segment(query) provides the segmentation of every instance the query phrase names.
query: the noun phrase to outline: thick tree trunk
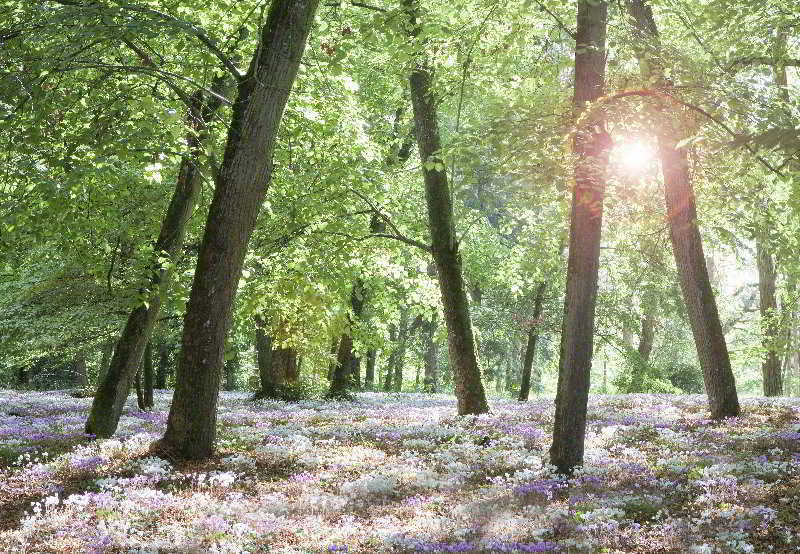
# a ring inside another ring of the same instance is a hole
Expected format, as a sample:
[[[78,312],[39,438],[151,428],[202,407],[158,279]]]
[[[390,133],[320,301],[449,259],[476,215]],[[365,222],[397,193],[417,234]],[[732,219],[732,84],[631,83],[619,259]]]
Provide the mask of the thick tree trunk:
[[[73,362],[73,373],[75,386],[79,388],[84,388],[88,386],[88,382],[86,362],[86,354],[84,350],[80,350],[75,355]]]
[[[437,327],[437,318],[435,314],[430,321],[426,321],[423,328],[424,336],[424,369],[423,388],[424,392],[433,393],[438,392],[438,359],[437,346],[435,340],[435,335]]]
[[[358,374],[360,365],[360,360],[354,356],[353,347],[352,328],[356,321],[360,319],[363,311],[365,290],[363,282],[359,277],[354,284],[351,290],[350,309],[348,316],[348,326],[341,339],[328,397],[338,397],[347,396],[349,389],[358,385],[359,378]]]
[[[109,438],[115,432],[135,374],[138,370],[146,345],[150,338],[160,310],[162,298],[166,292],[171,272],[160,260],[165,257],[174,262],[179,255],[185,232],[186,224],[191,214],[202,183],[202,178],[197,163],[203,153],[203,143],[207,135],[207,124],[220,105],[219,99],[212,98],[206,101],[202,92],[196,92],[191,98],[186,123],[190,130],[186,136],[188,153],[182,160],[176,186],[162,224],[154,249],[147,292],[147,302],[133,309],[117,342],[108,370],[99,385],[85,427],[87,433]],[[223,86],[220,80],[218,86]]]
[[[159,389],[166,389],[167,383],[167,378],[169,371],[169,349],[167,344],[163,341],[159,343],[158,350],[159,361],[156,373],[156,382],[155,387]]]
[[[459,415],[487,413],[488,406],[477,360],[467,297],[462,272],[462,263],[453,223],[453,207],[444,163],[440,156],[441,145],[432,82],[432,70],[425,60],[419,60],[409,77],[416,135],[421,159],[425,185],[425,193],[433,257],[436,265],[448,337],[450,365],[452,369]],[[416,0],[403,0],[411,21],[413,37],[418,34],[417,5]]]
[[[518,401],[528,401],[531,387],[532,367],[539,334],[541,314],[546,286],[546,282],[542,280],[537,287],[534,299],[534,308],[532,316],[532,320],[528,331],[525,351],[522,360],[520,393],[519,391]],[[533,387],[538,395],[541,384],[540,374]]]
[[[783,394],[783,387],[781,371],[781,365],[777,347],[779,328],[777,321],[776,281],[777,277],[771,253],[764,237],[759,234],[756,238],[757,263],[759,282],[761,326],[765,351],[765,356],[762,363],[763,391],[765,396],[779,396]]]
[[[176,387],[164,437],[153,445],[153,453],[179,459],[203,459],[212,455],[215,443],[217,406],[225,342],[231,323],[233,302],[250,236],[253,230],[271,178],[273,153],[279,125],[305,46],[319,0],[276,0],[271,3],[256,51],[247,74],[239,84],[225,151],[206,225],[184,322],[181,353],[177,367]]]
[[[146,409],[152,409],[154,406],[154,373],[153,362],[152,341],[148,341],[145,349],[143,363],[142,362],[143,382],[143,396],[144,404]]]
[[[734,378],[719,316],[708,273],[697,220],[696,206],[686,148],[675,148],[682,135],[678,116],[665,119],[658,137],[659,152],[665,186],[665,193],[671,240],[681,287],[694,338],[700,365],[702,369],[712,417],[716,419],[737,416],[740,411]],[[650,6],[643,0],[627,0],[628,10],[635,23],[642,45],[650,44],[637,49],[644,77],[668,89],[672,85],[665,79],[660,59],[660,47],[657,30]]]
[[[583,460],[586,416],[593,346],[594,319],[597,289],[601,229],[607,160],[610,142],[601,113],[586,118],[580,113],[588,103],[594,101],[603,95],[605,68],[605,44],[608,2],[595,0],[579,0],[576,33],[574,106],[579,117],[573,145],[575,156],[575,185],[573,190],[566,291],[561,341],[553,441],[550,451],[550,461],[561,473],[570,474]]]

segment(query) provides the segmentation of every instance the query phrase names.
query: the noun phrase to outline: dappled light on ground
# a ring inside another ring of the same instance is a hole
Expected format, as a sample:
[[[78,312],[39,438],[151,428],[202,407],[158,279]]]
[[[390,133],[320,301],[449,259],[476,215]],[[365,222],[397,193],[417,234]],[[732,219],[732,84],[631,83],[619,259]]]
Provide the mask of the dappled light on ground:
[[[148,444],[162,434],[170,394],[157,391],[155,412],[138,412],[130,403],[115,439],[92,441],[80,433],[90,401],[57,392],[35,393],[0,391],[0,552],[331,552],[509,552],[787,552],[800,548],[798,512],[800,508],[800,416],[797,399],[745,399],[742,417],[715,423],[707,419],[706,399],[701,396],[639,395],[590,397],[585,467],[568,483],[551,472],[546,463],[552,424],[552,398],[523,403],[496,399],[488,416],[454,417],[454,398],[444,395],[359,393],[356,403],[249,403],[244,393],[222,393],[218,456],[207,463],[179,465],[147,456]]]

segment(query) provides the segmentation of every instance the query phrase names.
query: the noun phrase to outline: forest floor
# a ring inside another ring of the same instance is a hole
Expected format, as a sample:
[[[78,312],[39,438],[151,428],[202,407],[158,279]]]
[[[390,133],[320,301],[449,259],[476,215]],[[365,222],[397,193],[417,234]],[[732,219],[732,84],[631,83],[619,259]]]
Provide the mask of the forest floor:
[[[249,402],[246,393],[221,393],[218,456],[207,462],[175,466],[147,456],[148,444],[164,430],[170,392],[156,391],[156,410],[142,413],[129,403],[115,439],[92,441],[81,433],[91,399],[79,399],[62,392],[0,392],[0,553],[77,552],[181,553],[185,552],[356,553],[411,552],[610,552],[671,553],[796,552],[800,550],[800,399],[744,398],[741,418],[710,422],[704,396],[639,395],[591,396],[584,467],[569,483],[554,475],[546,463],[552,424],[552,398],[523,403],[494,398],[490,415],[455,418],[455,399],[445,395],[361,393],[355,402]]]

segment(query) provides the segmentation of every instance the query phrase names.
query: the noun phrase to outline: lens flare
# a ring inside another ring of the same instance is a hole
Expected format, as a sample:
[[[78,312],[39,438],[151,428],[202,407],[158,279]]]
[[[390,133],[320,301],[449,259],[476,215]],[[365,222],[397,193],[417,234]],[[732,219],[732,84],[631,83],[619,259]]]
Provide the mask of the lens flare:
[[[632,139],[617,142],[613,148],[612,153],[612,161],[620,168],[621,172],[631,175],[641,175],[649,169],[655,160],[655,151],[653,146],[642,140]]]

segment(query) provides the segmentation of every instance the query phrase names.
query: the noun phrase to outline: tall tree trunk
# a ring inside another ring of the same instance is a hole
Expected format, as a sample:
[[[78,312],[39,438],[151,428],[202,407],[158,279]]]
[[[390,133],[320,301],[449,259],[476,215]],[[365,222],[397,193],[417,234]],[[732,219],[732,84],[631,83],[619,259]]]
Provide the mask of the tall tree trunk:
[[[582,113],[587,103],[593,102],[603,95],[605,69],[605,45],[607,14],[607,2],[603,0],[578,0],[576,42],[574,104],[578,118],[573,147],[575,155],[575,185],[573,190],[566,291],[560,351],[559,370],[553,438],[549,460],[561,473],[570,474],[583,460],[586,416],[593,346],[594,316],[596,302],[601,229],[606,172],[610,140],[604,129],[605,125],[601,113],[585,117]]]
[[[159,360],[156,375],[156,382],[155,387],[159,389],[166,389],[167,383],[167,378],[169,371],[169,347],[165,341],[160,341],[158,348],[158,352]]]
[[[698,226],[695,198],[686,148],[675,147],[682,137],[679,117],[675,116],[663,121],[657,138],[665,187],[665,194],[671,240],[681,287],[694,338],[699,361],[702,369],[712,417],[716,419],[737,416],[740,410],[734,378],[719,316],[708,273]],[[643,0],[627,0],[627,8],[635,23],[641,44],[637,51],[644,76],[649,81],[655,81],[658,86],[668,89],[672,86],[665,77],[662,67],[659,37],[650,6]]]
[[[654,342],[655,336],[655,316],[652,312],[647,311],[641,321],[641,334],[638,346],[637,351],[642,361],[648,363]]]
[[[256,332],[255,346],[257,367],[259,372],[260,390],[256,394],[257,398],[263,396],[270,390],[274,390],[274,386],[278,384],[272,370],[272,337],[266,332],[264,320],[259,316],[255,316]]]
[[[140,367],[135,376],[135,389],[137,402],[137,406],[140,411],[147,410],[142,383],[142,368]]]
[[[424,324],[423,330],[424,334],[424,369],[423,388],[424,392],[433,393],[438,392],[438,359],[437,346],[435,340],[435,335],[437,327],[437,317],[435,314],[432,318]]]
[[[101,349],[101,357],[97,380],[98,384],[103,382],[107,373],[109,368],[114,347],[114,341],[110,339],[103,342]]]
[[[190,130],[186,136],[188,154],[183,157],[176,185],[155,244],[150,269],[149,283],[146,291],[147,301],[132,310],[117,342],[108,370],[98,388],[85,427],[87,433],[109,438],[115,432],[135,374],[138,370],[146,345],[150,338],[158,316],[163,296],[166,292],[171,272],[161,261],[165,257],[174,262],[179,256],[184,237],[186,224],[191,214],[202,183],[198,162],[203,152],[203,144],[207,136],[207,124],[220,105],[220,101],[214,97],[207,98],[199,91],[191,96],[186,123]],[[222,87],[221,79],[217,84],[217,89]]]
[[[531,385],[531,374],[534,357],[539,334],[541,314],[546,286],[546,282],[542,280],[537,287],[534,300],[534,307],[531,324],[528,330],[525,352],[522,360],[520,392],[518,398],[519,401],[528,401]],[[538,394],[541,385],[539,376],[535,384],[535,389]]]
[[[374,349],[368,349],[366,356],[366,362],[364,384],[364,390],[374,390],[375,386],[375,368],[377,356],[377,351]]]
[[[392,390],[392,379],[395,363],[394,361],[397,355],[399,349],[399,345],[397,341],[397,328],[395,324],[391,323],[388,328],[389,334],[389,339],[393,346],[388,358],[385,376],[383,383],[383,391],[388,392]]]
[[[239,351],[235,344],[233,346],[235,350],[232,356],[224,362],[224,391],[235,391],[237,388],[237,377],[240,367]]]
[[[270,5],[257,48],[247,74],[239,83],[224,155],[206,225],[185,317],[181,352],[177,368],[176,387],[164,437],[152,446],[155,454],[181,459],[203,459],[212,455],[215,443],[217,406],[225,340],[231,324],[232,306],[250,236],[254,227],[270,181],[273,165],[272,158],[279,125],[305,46],[319,0],[274,0]]]
[[[756,254],[759,282],[761,326],[765,351],[765,356],[762,363],[763,391],[765,396],[780,396],[783,392],[783,388],[780,359],[778,354],[777,347],[779,328],[777,321],[776,281],[777,277],[771,252],[764,236],[760,232],[756,237]]]
[[[356,383],[359,360],[354,356],[353,349],[352,327],[360,318],[363,312],[365,288],[362,280],[358,278],[351,290],[350,307],[347,329],[343,334],[341,338],[336,364],[327,397],[338,397],[347,396],[349,391]]]
[[[143,363],[142,362],[143,382],[143,398],[146,409],[152,409],[154,406],[154,373],[153,362],[152,341],[148,341],[145,349]]]
[[[397,348],[394,353],[395,354],[390,369],[393,373],[392,382],[392,390],[395,392],[401,392],[403,383],[403,372],[408,342],[408,338],[410,334],[409,325],[409,311],[405,307],[401,312],[401,316],[397,338]]]
[[[426,60],[420,58],[410,76],[410,86],[417,141],[421,159],[425,185],[425,192],[433,258],[436,264],[448,336],[450,365],[453,373],[458,415],[487,413],[488,406],[477,360],[467,297],[462,272],[462,262],[453,222],[453,207],[444,163],[440,156],[441,147],[432,82],[432,69]],[[416,0],[402,0],[410,18],[412,38],[419,34],[419,27]]]
[[[80,350],[75,355],[73,362],[73,373],[75,386],[79,388],[84,388],[88,386],[88,382],[86,362],[86,354],[84,350]]]

